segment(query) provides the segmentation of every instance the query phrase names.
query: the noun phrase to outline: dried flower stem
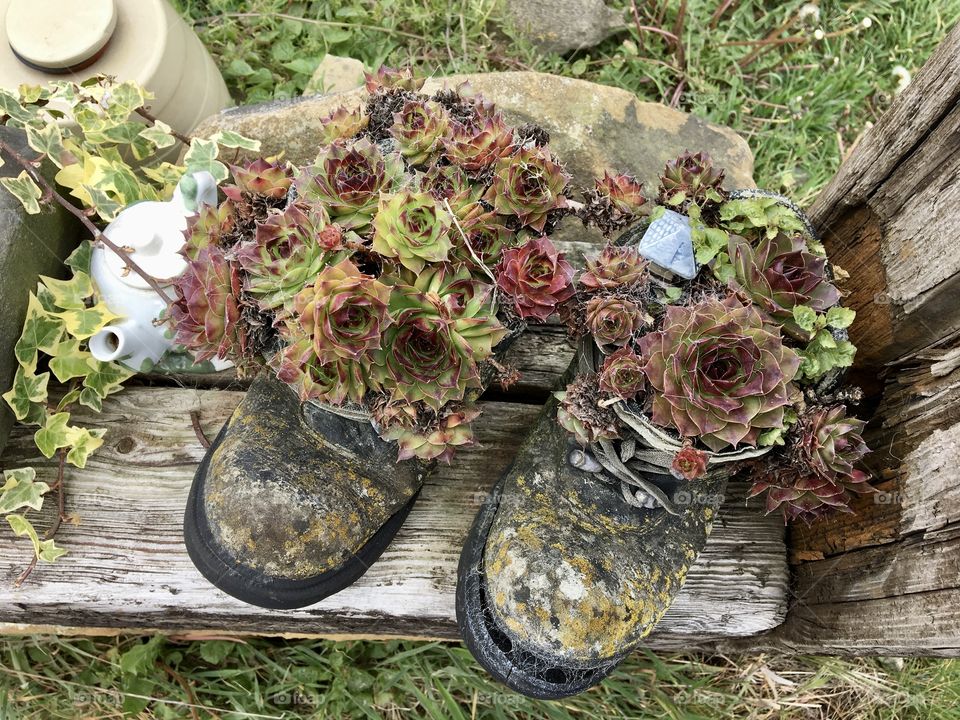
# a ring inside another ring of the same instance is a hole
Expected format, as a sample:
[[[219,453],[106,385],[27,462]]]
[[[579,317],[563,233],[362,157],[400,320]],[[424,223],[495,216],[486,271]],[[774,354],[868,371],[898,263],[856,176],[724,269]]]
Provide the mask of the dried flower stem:
[[[58,192],[37,169],[34,164],[25,158],[6,142],[0,139],[0,151],[4,152],[20,165],[31,178],[35,182],[44,190],[47,201],[52,200],[77,217],[93,237],[95,242],[100,242],[120,258],[126,267],[142,278],[164,301],[167,306],[171,306],[172,302],[157,281],[129,257],[128,253],[119,247],[103,234],[83,211],[72,204]]]

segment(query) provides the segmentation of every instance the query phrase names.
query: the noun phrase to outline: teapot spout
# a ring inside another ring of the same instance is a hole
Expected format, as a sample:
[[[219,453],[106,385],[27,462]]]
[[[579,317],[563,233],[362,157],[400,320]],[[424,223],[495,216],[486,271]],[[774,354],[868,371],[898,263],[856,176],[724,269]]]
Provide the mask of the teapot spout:
[[[106,326],[89,339],[89,350],[95,359],[102,362],[121,362],[127,367],[141,371],[146,371],[156,363],[168,348],[169,344],[154,332],[152,327],[146,332],[143,327],[128,319],[126,319]]]

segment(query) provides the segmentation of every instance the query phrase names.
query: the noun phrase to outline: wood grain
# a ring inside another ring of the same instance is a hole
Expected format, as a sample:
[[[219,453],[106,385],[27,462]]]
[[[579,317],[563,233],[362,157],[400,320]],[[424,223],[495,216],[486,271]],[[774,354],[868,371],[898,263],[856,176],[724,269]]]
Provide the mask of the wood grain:
[[[540,410],[537,405],[487,401],[476,429],[482,446],[464,450],[452,466],[442,468],[430,479],[405,526],[385,554],[357,584],[313,607],[295,611],[267,611],[240,603],[213,588],[194,569],[182,546],[181,519],[190,482],[203,451],[191,427],[189,411],[198,410],[206,433],[214,434],[242,396],[241,392],[168,388],[131,388],[108,400],[100,417],[77,415],[79,424],[107,427],[106,443],[84,470],[69,469],[67,511],[79,515],[79,525],[64,525],[58,538],[71,552],[55,564],[38,567],[22,589],[12,588],[28,552],[19,542],[0,558],[0,620],[12,632],[28,632],[54,625],[60,633],[86,628],[163,631],[170,633],[216,631],[347,637],[386,636],[456,638],[453,595],[459,551],[469,526],[488,488],[508,465],[527,429]],[[655,647],[691,647],[717,637],[748,636],[777,626],[785,616],[788,580],[782,525],[776,518],[764,518],[757,509],[744,507],[744,486],[734,485],[705,552],[691,571],[687,585],[649,643]],[[4,468],[28,464],[38,467],[41,480],[51,481],[55,470],[51,462],[38,458],[29,433],[19,430],[2,457]]]

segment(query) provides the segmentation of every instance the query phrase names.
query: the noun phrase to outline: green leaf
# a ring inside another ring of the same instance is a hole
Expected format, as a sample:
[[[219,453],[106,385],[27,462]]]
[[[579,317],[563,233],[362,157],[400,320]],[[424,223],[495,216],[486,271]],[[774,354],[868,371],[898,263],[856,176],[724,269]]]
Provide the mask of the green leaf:
[[[42,195],[41,190],[28,173],[24,170],[15,178],[0,178],[0,184],[8,190],[12,195],[18,199],[28,214],[36,214],[40,213],[40,209],[39,200]]]
[[[80,347],[81,341],[76,338],[67,338],[57,345],[53,353],[54,357],[49,361],[49,367],[59,382],[64,383],[73,378],[80,377],[85,377],[89,374],[91,369],[88,360],[92,357],[90,353]]]
[[[85,300],[94,294],[93,284],[88,274],[84,272],[76,272],[70,280],[62,280],[40,275],[40,279],[52,295],[55,305],[62,310],[74,309],[82,309],[86,307]]]
[[[136,676],[143,674],[151,675],[155,670],[155,662],[164,644],[164,638],[159,635],[155,635],[145,642],[136,644],[121,654],[119,658],[120,673]]]
[[[215,666],[220,666],[223,662],[234,650],[236,643],[228,641],[207,641],[200,644],[200,654],[204,661]]]
[[[31,148],[47,156],[57,167],[61,168],[73,159],[71,154],[66,150],[63,144],[63,139],[59,125],[51,122],[41,127],[27,126],[25,129],[28,142]]]
[[[84,240],[66,259],[65,264],[71,268],[76,273],[85,273],[89,275],[93,248],[93,243],[89,240]]]
[[[18,421],[25,421],[30,415],[34,405],[46,403],[47,397],[47,388],[50,374],[46,372],[36,376],[32,371],[20,366],[16,371],[11,389],[2,396],[10,407]]]
[[[844,329],[850,327],[856,316],[856,312],[852,309],[836,306],[831,308],[827,311],[826,324],[836,329]]]
[[[239,148],[255,152],[260,150],[261,143],[260,140],[251,139],[233,131],[219,131],[210,138],[222,147],[229,148]]]
[[[71,449],[68,452],[66,458],[67,462],[79,468],[84,468],[90,455],[103,445],[103,440],[106,430],[102,429],[77,428],[78,432],[73,440]]]
[[[239,58],[234,58],[228,65],[226,69],[228,74],[240,77],[246,77],[253,74],[254,70],[249,63],[244,60]]]
[[[187,173],[207,171],[219,182],[226,180],[229,175],[226,165],[218,161],[219,146],[215,141],[195,137],[191,142],[190,147],[184,156]]]
[[[7,521],[16,536],[21,537],[25,536],[29,537],[33,545],[35,553],[39,560],[46,562],[52,562],[64,555],[67,551],[55,545],[53,539],[41,541],[32,523],[21,514],[11,514],[6,516]]]
[[[157,149],[161,149],[173,146],[177,141],[172,132],[172,128],[168,125],[157,119],[153,126],[149,126],[140,131],[139,136],[144,139],[153,144]]]
[[[793,308],[793,317],[798,326],[803,330],[809,332],[813,332],[817,321],[817,312],[810,307],[805,305],[798,305]]]
[[[758,445],[762,447],[773,445],[784,445],[783,435],[785,431],[783,428],[772,428],[761,433],[758,438]]]
[[[97,394],[101,399],[122,389],[122,383],[133,376],[135,372],[117,363],[99,361],[91,357],[87,361],[91,371],[84,380],[84,386]]]
[[[109,323],[120,317],[109,310],[105,303],[101,302],[92,307],[75,310],[66,310],[54,315],[63,320],[67,332],[74,337],[80,339],[87,339],[94,335]]]
[[[31,293],[28,303],[28,307],[22,333],[15,346],[14,350],[18,363],[31,373],[35,372],[38,359],[38,352],[50,353],[63,336],[64,324],[62,320],[47,313],[43,308],[35,294]]]
[[[670,302],[674,302],[680,298],[682,294],[682,289],[674,286],[670,286],[666,287],[664,291],[666,299]]]
[[[34,435],[35,443],[45,457],[51,458],[58,449],[73,445],[81,432],[80,428],[68,425],[70,414],[65,412],[48,415],[44,424]]]
[[[5,515],[25,507],[40,511],[43,501],[43,495],[49,491],[49,485],[43,482],[35,482],[36,472],[32,467],[4,471],[5,482],[0,495],[0,514]]]

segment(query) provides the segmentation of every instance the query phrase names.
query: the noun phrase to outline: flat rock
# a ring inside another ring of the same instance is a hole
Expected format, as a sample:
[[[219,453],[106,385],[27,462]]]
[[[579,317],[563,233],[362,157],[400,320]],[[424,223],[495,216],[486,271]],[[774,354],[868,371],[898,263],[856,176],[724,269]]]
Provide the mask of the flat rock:
[[[453,86],[466,81],[472,88],[497,104],[509,121],[517,125],[529,122],[537,123],[551,133],[551,149],[564,163],[576,187],[592,187],[593,179],[607,169],[632,173],[643,181],[650,195],[655,194],[659,175],[667,161],[687,149],[708,151],[719,165],[727,169],[727,187],[753,187],[753,156],[745,140],[729,128],[713,124],[697,116],[654,103],[640,101],[628,91],[581,80],[534,72],[508,72],[451,76],[428,80],[423,90],[429,94],[446,85]],[[356,107],[365,101],[367,91],[360,89],[340,94],[296,99],[228,109],[206,120],[194,133],[201,136],[225,128],[262,140],[261,154],[272,155],[281,152],[295,164],[310,163],[318,151],[318,130],[324,118],[341,106]],[[600,234],[585,230],[575,218],[567,217],[554,234],[559,241],[600,242]]]
[[[364,86],[364,66],[361,61],[353,58],[326,54],[321,61],[304,91],[303,95],[332,94],[350,91]]]
[[[545,53],[562,53],[594,46],[625,26],[624,13],[609,7],[601,0],[507,0],[505,7],[505,17],[512,30],[532,43]]]

